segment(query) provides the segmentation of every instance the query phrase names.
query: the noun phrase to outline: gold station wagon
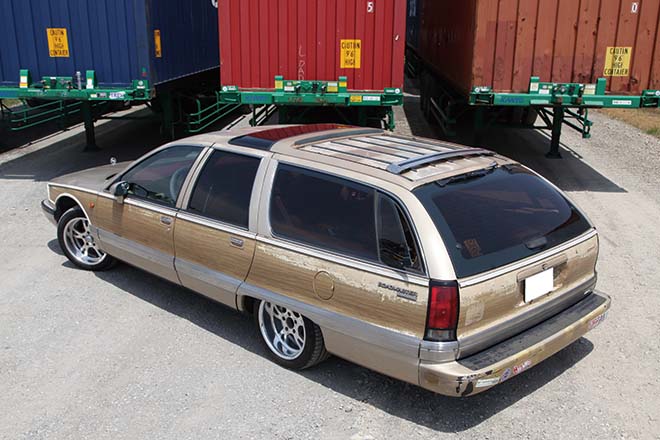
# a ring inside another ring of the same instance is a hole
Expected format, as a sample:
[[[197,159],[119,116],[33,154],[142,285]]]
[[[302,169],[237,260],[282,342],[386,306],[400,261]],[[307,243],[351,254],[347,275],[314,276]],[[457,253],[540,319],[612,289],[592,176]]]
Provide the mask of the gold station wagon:
[[[277,364],[296,369],[311,367],[331,354],[444,395],[461,396],[477,394],[529,369],[581,337],[604,319],[611,299],[595,290],[598,235],[586,216],[553,185],[520,164],[489,151],[425,139],[402,137],[377,129],[322,125],[261,127],[199,135],[164,145],[130,164],[105,166],[71,174],[48,183],[48,197],[41,206],[56,227],[60,246],[72,263],[86,270],[108,270],[116,260],[124,261],[253,316],[267,353]]]

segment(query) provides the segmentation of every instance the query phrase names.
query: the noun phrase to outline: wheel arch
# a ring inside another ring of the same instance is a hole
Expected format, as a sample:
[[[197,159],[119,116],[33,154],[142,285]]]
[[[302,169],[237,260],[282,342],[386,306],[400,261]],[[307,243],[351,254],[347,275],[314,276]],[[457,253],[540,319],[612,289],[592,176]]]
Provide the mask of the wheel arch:
[[[83,212],[89,222],[90,219],[82,203],[74,196],[69,193],[63,193],[58,195],[55,201],[55,220],[58,221],[63,214],[70,209],[75,207],[79,207]]]

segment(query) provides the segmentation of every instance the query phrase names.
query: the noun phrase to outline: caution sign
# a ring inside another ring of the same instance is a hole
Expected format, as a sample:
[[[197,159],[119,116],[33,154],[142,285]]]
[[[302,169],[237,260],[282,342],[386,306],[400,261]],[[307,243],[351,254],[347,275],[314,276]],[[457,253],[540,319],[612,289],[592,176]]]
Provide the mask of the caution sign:
[[[69,57],[69,50],[67,34],[67,28],[47,28],[47,35],[49,51],[49,57]]]
[[[632,47],[607,47],[607,51],[603,76],[614,77],[626,77],[630,75],[630,63],[632,51]]]
[[[340,42],[340,68],[358,69],[360,68],[361,54],[361,40],[355,39],[341,39]]]
[[[154,29],[154,41],[155,57],[158,58],[162,58],[161,36],[160,31],[160,30],[156,29],[155,31]]]

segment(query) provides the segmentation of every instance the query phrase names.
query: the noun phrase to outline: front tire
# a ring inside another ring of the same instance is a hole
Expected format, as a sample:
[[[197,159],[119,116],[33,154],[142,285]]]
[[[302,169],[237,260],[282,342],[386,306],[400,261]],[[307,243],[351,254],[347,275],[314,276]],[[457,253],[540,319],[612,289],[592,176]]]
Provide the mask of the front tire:
[[[255,301],[254,310],[255,321],[260,338],[270,357],[276,363],[289,369],[300,370],[308,368],[326,359],[329,355],[325,348],[324,342],[321,330],[317,325],[299,313],[282,306],[265,301]]]
[[[78,267],[86,270],[97,271],[105,270],[113,266],[116,261],[115,259],[101,250],[97,245],[95,237],[91,233],[90,224],[82,209],[78,207],[74,207],[65,212],[60,218],[58,222],[57,234],[60,247],[69,260]]]

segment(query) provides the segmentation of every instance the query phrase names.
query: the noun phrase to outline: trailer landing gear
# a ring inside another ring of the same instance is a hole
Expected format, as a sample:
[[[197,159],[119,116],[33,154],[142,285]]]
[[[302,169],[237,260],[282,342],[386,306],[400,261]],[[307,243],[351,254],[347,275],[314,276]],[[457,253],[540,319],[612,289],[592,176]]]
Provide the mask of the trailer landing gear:
[[[81,112],[83,117],[86,139],[86,144],[83,150],[89,152],[99,151],[100,149],[96,143],[95,138],[94,120],[93,113],[92,103],[89,101],[81,101]]]

